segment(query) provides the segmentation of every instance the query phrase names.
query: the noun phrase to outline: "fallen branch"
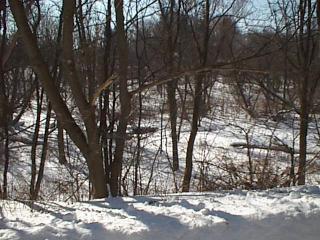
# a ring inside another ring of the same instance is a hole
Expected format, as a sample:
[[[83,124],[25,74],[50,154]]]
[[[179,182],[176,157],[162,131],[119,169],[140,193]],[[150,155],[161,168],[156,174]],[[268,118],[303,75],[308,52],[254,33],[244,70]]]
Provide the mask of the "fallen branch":
[[[280,146],[272,145],[274,146],[267,146],[254,144],[240,143],[231,143],[230,146],[237,148],[243,148],[258,149],[267,150],[278,151],[287,153],[292,154],[298,154],[299,152],[290,147],[284,145]]]

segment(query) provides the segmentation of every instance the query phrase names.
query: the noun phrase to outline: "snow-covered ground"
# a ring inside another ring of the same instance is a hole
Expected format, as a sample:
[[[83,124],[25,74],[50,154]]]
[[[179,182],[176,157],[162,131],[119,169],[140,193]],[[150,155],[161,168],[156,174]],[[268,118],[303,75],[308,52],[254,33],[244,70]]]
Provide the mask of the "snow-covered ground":
[[[67,239],[99,240],[103,239],[112,240],[131,239],[144,240],[148,239],[157,240],[193,239],[200,240],[268,240],[272,239],[277,240],[319,240],[320,232],[320,186],[305,186],[292,188],[281,188],[264,191],[234,191],[207,193],[174,194],[163,196],[149,197],[145,196],[102,199],[86,202],[67,203],[57,202],[35,202],[31,204],[27,202],[5,201],[0,201],[0,240],[6,240],[24,239],[22,240]]]
[[[282,112],[283,121],[276,121],[270,116],[263,116],[254,119],[249,117],[240,107],[229,84],[221,79],[215,83],[210,100],[210,110],[202,117],[195,143],[193,155],[193,167],[191,183],[191,191],[209,191],[238,188],[245,189],[262,189],[281,186],[289,186],[291,165],[296,173],[298,169],[299,124],[298,117],[292,112]],[[173,173],[171,168],[172,152],[169,117],[165,105],[165,97],[161,98],[156,89],[150,89],[144,97],[146,101],[143,106],[144,112],[141,127],[155,129],[149,133],[142,135],[138,173],[138,194],[166,194],[180,191],[184,171],[187,146],[190,133],[190,122],[192,109],[189,105],[189,117],[178,117],[180,136],[178,145],[179,153],[180,170]],[[71,142],[67,135],[65,140],[67,165],[62,165],[58,163],[57,130],[52,117],[52,126],[45,169],[43,182],[40,193],[40,199],[53,201],[72,200],[88,200],[88,193],[89,187],[87,166],[80,152]],[[8,181],[8,195],[10,199],[28,199],[31,175],[31,161],[30,152],[36,113],[34,105],[33,110],[29,110],[23,117],[16,129],[12,130],[16,134],[10,145],[10,157]],[[125,176],[122,183],[124,195],[132,195],[136,175],[134,166],[137,156],[137,135],[132,132],[137,126],[137,117],[128,127],[128,136],[122,172]],[[309,126],[307,157],[308,162],[307,177],[307,184],[320,184],[319,163],[320,144],[318,126],[314,121],[310,121]],[[287,152],[262,149],[250,149],[250,160],[246,148],[234,147],[235,144],[249,144],[266,148],[270,147],[290,149],[294,150],[293,157]],[[41,155],[42,139],[40,136],[37,154],[37,166]],[[253,161],[252,168],[254,173],[251,181],[249,174],[249,160]],[[45,112],[43,112],[40,135],[43,135]],[[4,166],[0,164],[0,173]],[[133,112],[137,113],[138,109],[134,108]],[[0,182],[3,182],[1,173]]]

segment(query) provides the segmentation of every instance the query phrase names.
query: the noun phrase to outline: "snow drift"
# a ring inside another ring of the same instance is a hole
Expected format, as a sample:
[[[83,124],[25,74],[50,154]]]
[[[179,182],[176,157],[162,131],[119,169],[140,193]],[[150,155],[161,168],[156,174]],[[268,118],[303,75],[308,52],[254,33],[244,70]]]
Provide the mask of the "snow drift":
[[[320,186],[306,186],[305,187],[285,188],[262,191],[233,191],[209,193],[199,193],[177,194],[153,197],[130,197],[103,199],[85,202],[68,203],[56,202],[32,202],[0,201],[0,239],[49,240],[57,239],[110,240],[134,239],[141,240],[166,240],[170,239],[199,240],[232,240],[268,240],[272,239],[279,240],[315,240],[320,238]]]

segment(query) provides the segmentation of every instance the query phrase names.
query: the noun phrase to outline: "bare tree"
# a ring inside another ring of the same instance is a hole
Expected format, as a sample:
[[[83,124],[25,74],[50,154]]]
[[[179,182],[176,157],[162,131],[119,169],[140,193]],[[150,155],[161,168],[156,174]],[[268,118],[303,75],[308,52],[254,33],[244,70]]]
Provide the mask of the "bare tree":
[[[123,154],[125,145],[126,135],[128,120],[131,110],[131,97],[129,94],[127,84],[128,53],[128,48],[125,27],[125,22],[123,10],[123,0],[115,0],[114,4],[116,16],[117,43],[119,63],[119,75],[120,97],[121,114],[120,116],[119,123],[116,134],[116,144],[114,156],[114,160],[112,164],[111,177],[111,192],[112,196],[117,196],[120,192],[120,186],[119,188],[120,180],[119,178],[121,173],[122,167]]]
[[[161,18],[163,25],[165,40],[165,49],[163,58],[165,66],[166,71],[168,75],[172,75],[177,69],[176,56],[177,52],[177,43],[179,35],[179,25],[180,17],[181,1],[176,2],[176,0],[164,1],[158,1],[161,14]],[[167,91],[167,95],[169,110],[169,115],[171,127],[172,151],[172,167],[173,171],[177,171],[179,168],[178,145],[177,122],[177,110],[178,112],[176,96],[177,83],[177,79],[174,79],[166,84]]]
[[[86,135],[83,131],[76,123],[60,94],[54,80],[50,74],[48,67],[43,58],[37,45],[37,41],[36,37],[29,27],[22,2],[18,1],[9,1],[10,7],[13,14],[31,63],[43,86],[55,112],[58,119],[63,127],[80,150],[85,158],[88,166],[90,179],[94,186],[94,198],[105,197],[107,194],[105,177],[98,136],[98,132],[95,117],[95,113],[93,107],[86,99],[79,83],[75,66],[73,55],[73,23],[75,8],[76,8],[75,1],[64,1],[63,8],[63,16],[64,22],[63,29],[64,75],[68,81],[74,98],[76,102],[86,129]]]
[[[298,179],[298,185],[305,185],[306,169],[307,140],[308,130],[308,125],[314,99],[314,95],[319,83],[319,72],[315,73],[312,73],[311,69],[319,67],[314,65],[319,59],[319,41],[318,30],[313,25],[314,12],[318,9],[316,1],[314,4],[312,0],[300,0],[298,8],[298,15],[296,20],[297,28],[297,34],[296,38],[297,48],[297,54],[298,62],[297,66],[299,73],[299,78],[298,82],[299,90],[298,90],[300,105],[300,135]]]
[[[319,27],[318,23],[319,13],[317,10],[319,8],[318,1],[307,0],[291,1],[285,3],[277,1],[281,11],[281,16],[284,20],[285,38],[286,42],[282,43],[281,49],[284,53],[285,58],[284,73],[285,85],[291,84],[297,99],[291,98],[288,86],[284,87],[284,97],[281,97],[264,85],[264,89],[268,91],[274,96],[279,99],[288,106],[294,108],[299,115],[300,120],[299,135],[299,163],[297,175],[298,175],[298,184],[301,185],[305,184],[306,177],[307,157],[307,148],[308,144],[307,139],[310,119],[310,115],[314,110],[316,103],[315,95],[319,87],[319,73],[318,69],[319,51],[319,36],[318,31]],[[281,26],[278,30],[279,39],[284,39],[282,35]],[[288,64],[293,74],[288,74]],[[277,24],[281,24],[281,20]],[[291,80],[289,83],[289,77]]]
[[[212,21],[212,15],[217,7],[219,3],[217,2],[212,3],[211,1],[207,0],[204,3],[202,11],[203,19],[201,19],[201,28],[202,32],[200,38],[197,34],[192,22],[191,21],[192,29],[193,40],[196,45],[196,48],[198,52],[199,66],[200,69],[206,67],[208,63],[209,59],[209,50],[210,38],[213,31],[219,20],[223,18],[232,7],[235,1],[231,2],[229,7],[218,16],[216,22]],[[203,104],[203,92],[204,90],[203,83],[206,79],[210,81],[210,76],[206,76],[206,74],[201,72],[195,75],[195,86],[193,106],[193,111],[191,127],[191,131],[188,142],[186,158],[186,167],[184,172],[184,176],[182,186],[182,191],[186,192],[189,191],[192,172],[193,164],[193,156],[194,144],[198,130],[198,126],[201,113],[201,108]]]

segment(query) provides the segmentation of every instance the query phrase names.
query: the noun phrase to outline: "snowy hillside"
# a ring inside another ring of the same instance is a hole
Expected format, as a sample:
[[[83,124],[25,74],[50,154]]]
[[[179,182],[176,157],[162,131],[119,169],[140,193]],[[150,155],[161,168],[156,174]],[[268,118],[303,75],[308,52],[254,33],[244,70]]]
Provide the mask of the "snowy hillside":
[[[282,240],[293,240],[297,239],[312,240],[319,239],[320,231],[319,225],[320,219],[320,186],[307,186],[291,188],[282,188],[265,191],[235,191],[208,193],[196,193],[180,194],[152,197],[130,197],[103,199],[86,202],[69,203],[55,202],[35,202],[31,205],[26,202],[0,201],[0,240],[6,240],[69,239],[97,240],[104,239],[113,240],[130,239],[145,240],[149,239],[158,240],[166,239],[203,240],[209,239],[220,240],[265,240],[269,239]]]
[[[222,82],[216,82],[212,91],[217,93],[212,96],[211,102],[217,103],[200,122],[193,155],[194,162],[191,185],[191,191],[213,191],[219,189],[250,188],[263,189],[281,186],[288,186],[290,178],[290,168],[294,160],[295,172],[297,172],[299,133],[296,116],[292,113],[287,113],[286,122],[276,122],[269,118],[263,118],[252,119],[241,109],[237,106],[230,86]],[[162,117],[157,113],[163,104],[158,98],[157,92],[149,90],[148,97],[150,103],[150,116],[141,121],[141,126],[155,130],[144,135],[140,142],[141,147],[139,165],[138,194],[166,194],[180,191],[185,165],[187,144],[190,133],[190,125],[189,120],[181,119],[180,139],[178,143],[179,151],[180,170],[173,173],[171,167],[172,160],[170,131],[168,114],[164,113]],[[88,200],[88,173],[85,161],[76,147],[72,144],[66,135],[66,144],[68,164],[62,166],[58,161],[57,130],[52,120],[53,129],[49,141],[49,149],[45,166],[43,184],[41,190],[41,199],[54,201],[71,200]],[[31,167],[30,144],[26,144],[21,141],[11,142],[12,160],[9,166],[8,186],[10,199],[28,199],[31,174]],[[133,195],[133,189],[135,174],[134,162],[136,155],[135,149],[137,142],[136,135],[130,135],[135,124],[129,125],[127,145],[123,165],[123,195]],[[319,138],[316,123],[310,121],[310,128],[308,138],[308,167],[307,184],[320,184],[319,165],[317,158],[319,152]],[[24,127],[34,126],[34,118],[35,112],[29,111],[23,118]],[[268,149],[251,148],[249,156],[247,149],[234,147],[237,144],[248,144],[270,148]],[[253,160],[253,183],[250,183],[249,166],[249,160]],[[25,141],[32,141],[32,130],[30,136],[21,134]],[[286,149],[295,151],[292,158]],[[273,151],[272,146],[285,150]]]

